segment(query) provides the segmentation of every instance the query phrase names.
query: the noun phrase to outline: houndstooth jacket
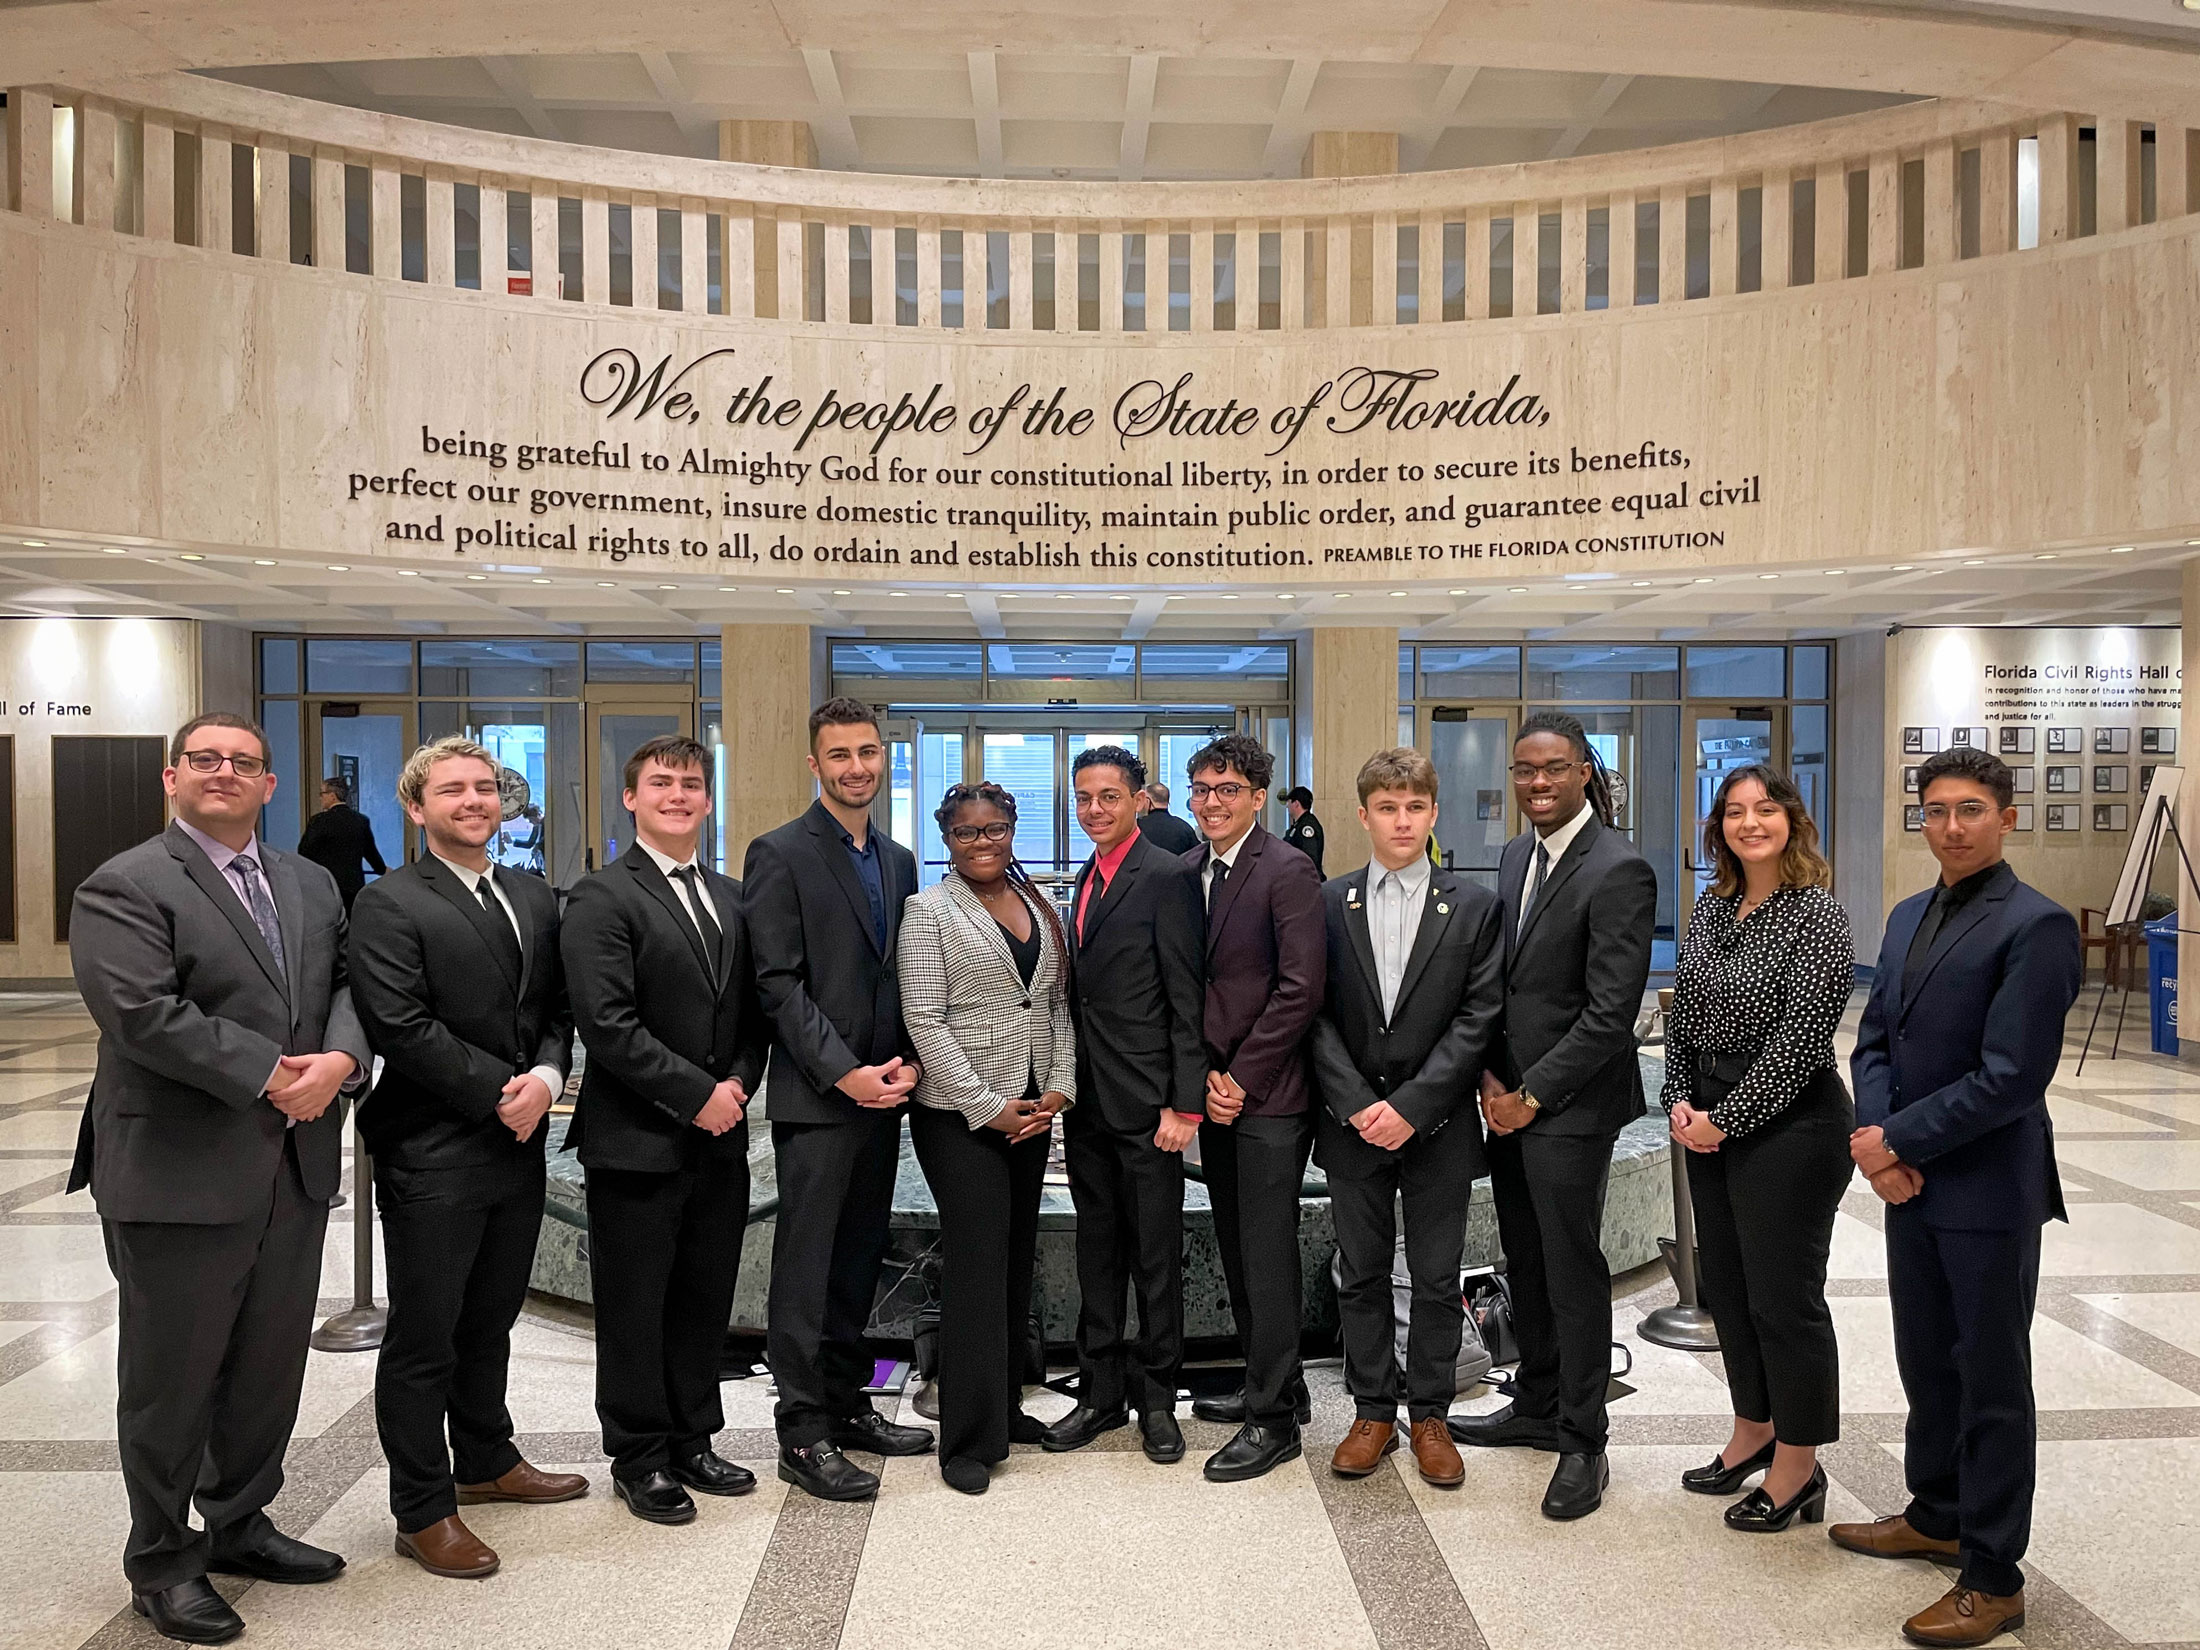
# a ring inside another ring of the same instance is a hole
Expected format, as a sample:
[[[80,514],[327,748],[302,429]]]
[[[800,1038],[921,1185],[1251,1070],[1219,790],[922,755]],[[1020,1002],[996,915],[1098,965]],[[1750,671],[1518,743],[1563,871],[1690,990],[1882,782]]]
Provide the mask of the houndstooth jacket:
[[[914,1100],[935,1109],[961,1111],[973,1130],[987,1125],[1011,1099],[1023,1097],[1035,1072],[1040,1090],[1076,1099],[1074,1035],[1067,998],[1065,956],[1044,916],[1034,908],[1031,919],[1040,926],[1041,954],[1028,993],[998,924],[960,877],[952,873],[905,904],[897,948],[903,1016],[922,1071]]]

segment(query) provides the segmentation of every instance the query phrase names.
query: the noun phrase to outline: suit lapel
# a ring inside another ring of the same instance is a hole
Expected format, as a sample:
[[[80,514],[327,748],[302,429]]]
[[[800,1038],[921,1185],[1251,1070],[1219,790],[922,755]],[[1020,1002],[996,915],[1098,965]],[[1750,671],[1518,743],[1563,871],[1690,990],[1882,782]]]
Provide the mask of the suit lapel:
[[[1528,867],[1533,851],[1532,830],[1527,836],[1512,838],[1501,857],[1500,878],[1500,895],[1503,912],[1503,941],[1505,962],[1509,968],[1516,950],[1519,932],[1520,903],[1524,893]]]
[[[1212,952],[1236,902],[1239,891],[1252,874],[1269,833],[1256,823],[1242,842],[1234,863],[1228,871],[1219,892],[1215,894],[1209,911],[1207,927],[1207,947]],[[1210,844],[1209,859],[1215,858]]]
[[[1345,894],[1344,926],[1349,946],[1364,976],[1370,997],[1380,1014],[1382,997],[1379,970],[1373,950],[1369,908],[1372,896],[1370,868],[1363,868],[1352,875]]]
[[[493,915],[483,907],[478,896],[466,889],[459,878],[432,854],[415,862],[422,880],[456,910],[474,931],[493,960],[498,970],[517,995],[522,981],[515,977],[491,924],[505,920],[500,912]]]
[[[1518,948],[1523,949],[1535,933],[1554,896],[1577,871],[1593,845],[1602,824],[1592,816],[1584,824],[1557,862],[1550,867],[1542,887],[1529,910],[1518,938]],[[1527,885],[1524,871],[1523,892]],[[1527,856],[1532,860],[1532,845]]]
[[[1117,867],[1115,875],[1094,892],[1085,915],[1085,937],[1082,943],[1089,944],[1108,915],[1123,903],[1130,880],[1135,876],[1147,850],[1147,845],[1142,838],[1133,844]],[[1087,877],[1097,876],[1097,857],[1088,863]],[[1077,906],[1072,903],[1073,918]]]
[[[236,889],[179,826],[171,826],[165,838],[170,852],[223,915],[258,962],[271,983],[288,998],[289,985]]]
[[[260,856],[277,912],[278,927],[284,943],[285,992],[295,1011],[302,995],[303,961],[305,939],[303,890],[291,858],[260,844]]]
[[[716,984],[721,995],[730,979],[735,959],[736,933],[735,923],[728,910],[730,899],[727,890],[718,885],[726,879],[706,869],[698,880],[711,904],[712,911],[717,916],[720,935],[719,960]]]
[[[1394,1022],[1399,1011],[1403,1010],[1421,974],[1425,971],[1451,920],[1454,891],[1445,873],[1433,871],[1424,896],[1423,907],[1413,946],[1406,963],[1390,1018]]]
[[[1982,892],[1946,921],[1934,938],[1932,946],[1913,984],[1908,982],[1906,965],[1902,1007],[1904,1017],[1921,996],[1933,973],[1965,935],[1978,926],[2006,897],[2008,883],[2004,882],[1995,888]],[[1904,944],[1903,955],[1906,964],[1908,945]],[[1925,911],[1921,910],[1918,919],[1922,922]],[[1915,928],[1912,924],[1911,934],[1914,939]]]
[[[1022,981],[1006,937],[997,921],[960,877],[951,873],[941,880],[948,898],[969,925],[973,927],[998,961],[1016,981],[1020,990]],[[1031,919],[1036,924],[1043,920],[1034,912]]]
[[[640,843],[636,843],[622,857],[647,893],[662,906],[686,939],[697,964],[707,979],[712,978],[708,956],[701,933],[669,881]]]
[[[849,902],[861,932],[876,953],[880,951],[879,939],[873,924],[868,897],[835,822],[820,804],[816,804],[807,823],[814,848]],[[893,900],[888,889],[889,939],[892,931]],[[881,859],[882,887],[888,873],[884,855]]]

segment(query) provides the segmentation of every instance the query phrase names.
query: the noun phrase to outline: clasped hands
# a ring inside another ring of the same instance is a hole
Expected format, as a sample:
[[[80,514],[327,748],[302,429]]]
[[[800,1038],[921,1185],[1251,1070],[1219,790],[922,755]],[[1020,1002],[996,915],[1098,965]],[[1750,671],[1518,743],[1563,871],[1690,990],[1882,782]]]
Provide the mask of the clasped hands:
[[[1379,1099],[1350,1118],[1350,1124],[1369,1145],[1390,1152],[1397,1152],[1414,1137],[1417,1128],[1386,1101]]]
[[[1716,1152],[1727,1137],[1724,1130],[1712,1121],[1711,1113],[1684,1101],[1675,1105],[1669,1114],[1670,1139],[1693,1152],[1708,1154]]]
[[[728,1078],[717,1084],[693,1119],[693,1125],[716,1137],[728,1132],[741,1122],[745,1113],[746,1095],[744,1086],[736,1079]]]
[[[548,1112],[554,1097],[548,1086],[541,1077],[529,1072],[516,1075],[504,1084],[496,1107],[497,1115],[521,1143],[527,1142]]]
[[[921,1075],[918,1061],[897,1057],[879,1064],[855,1068],[840,1079],[836,1086],[864,1109],[891,1109],[908,1099]]]
[[[278,1061],[275,1080],[265,1091],[265,1096],[283,1115],[297,1123],[310,1123],[322,1115],[357,1068],[355,1057],[338,1050],[306,1055],[284,1055]]]
[[[1069,1105],[1067,1096],[1055,1091],[1047,1091],[1035,1099],[1021,1098],[1009,1100],[987,1125],[1009,1136],[1009,1144],[1016,1145],[1049,1131],[1055,1116]]]
[[[1480,1108],[1485,1125],[1493,1135],[1507,1135],[1526,1127],[1535,1120],[1538,1111],[1527,1106],[1518,1091],[1508,1091],[1495,1075],[1485,1070],[1480,1081]]]
[[[1852,1161],[1866,1176],[1876,1194],[1889,1204],[1900,1204],[1917,1195],[1923,1184],[1922,1173],[1913,1166],[1902,1162],[1887,1144],[1881,1126],[1874,1125],[1856,1129],[1849,1138]]]

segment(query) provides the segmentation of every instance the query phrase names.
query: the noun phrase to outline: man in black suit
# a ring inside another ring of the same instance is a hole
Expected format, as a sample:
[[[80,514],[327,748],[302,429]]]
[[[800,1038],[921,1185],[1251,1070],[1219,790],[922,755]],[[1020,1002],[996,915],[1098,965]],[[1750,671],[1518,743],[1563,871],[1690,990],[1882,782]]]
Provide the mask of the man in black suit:
[[[1230,1300],[1248,1371],[1242,1394],[1194,1403],[1202,1419],[1241,1421],[1239,1432],[1202,1469],[1212,1482],[1257,1478],[1301,1453],[1299,1429],[1310,1411],[1299,1355],[1303,1303],[1298,1233],[1299,1204],[1313,1126],[1304,1042],[1322,1003],[1326,964],[1320,883],[1309,858],[1287,847],[1257,823],[1273,771],[1272,757],[1249,736],[1231,733],[1200,749],[1188,764],[1193,811],[1207,842],[1183,858],[1198,876],[1207,913],[1203,1033],[1209,1069],[1200,1148]]]
[[[510,1331],[524,1303],[544,1207],[546,1117],[570,1066],[572,1029],[557,941],[558,899],[543,880],[494,867],[487,848],[502,823],[498,762],[477,742],[452,736],[418,748],[399,775],[396,796],[429,852],[370,886],[353,907],[350,947],[351,988],[370,1043],[385,1064],[357,1125],[371,1152],[389,1271],[389,1316],[376,1373],[376,1420],[388,1464],[397,1550],[435,1575],[473,1580],[495,1572],[499,1558],[459,1518],[459,1506],[497,1500],[546,1505],[585,1494],[584,1476],[542,1473],[519,1456],[505,1399]]]
[[[371,822],[350,805],[348,780],[332,774],[320,784],[321,809],[307,823],[299,839],[297,853],[331,872],[348,913],[365,884],[365,871],[370,870],[379,877],[388,871],[374,838]]]
[[[1482,1112],[1491,1136],[1486,1151],[1522,1355],[1512,1403],[1489,1416],[1453,1420],[1450,1429],[1461,1443],[1556,1450],[1560,1458],[1541,1506],[1546,1517],[1572,1520],[1596,1510],[1609,1477],[1605,1455],[1611,1328],[1609,1268],[1601,1247],[1601,1221],[1613,1146],[1622,1127],[1645,1112],[1634,1031],[1650,966],[1656,898],[1655,873],[1608,820],[1609,784],[1578,719],[1564,713],[1542,711],[1526,718],[1513,745],[1511,775],[1516,801],[1532,828],[1509,841],[1500,860],[1500,888],[1505,907],[1505,1022],[1500,1064],[1482,1074]]]
[[[1883,1200],[1897,1361],[1909,1406],[1904,1466],[1912,1499],[1901,1515],[1830,1529],[1834,1542],[1864,1554],[1961,1564],[1957,1586],[1903,1626],[1913,1643],[1976,1646],[2024,1625],[2024,1571],[2036,1474],[2036,1430],[2030,1347],[2044,1221],[2065,1218],[2046,1092],[2061,1055],[2065,1020],[2082,982],[2080,935],[2070,913],[2021,881],[2002,855],[2015,819],[2012,774],[1998,756],[1962,747],[1929,757],[1918,775],[1924,836],[1942,871],[1935,888],[1902,901],[1890,916],[1852,1061],[1858,1124],[1851,1155]]]
[[[1423,1480],[1447,1488],[1463,1482],[1464,1469],[1446,1425],[1463,1331],[1460,1273],[1471,1184],[1485,1167],[1474,1089],[1495,1048],[1502,1006],[1503,908],[1495,893],[1431,864],[1425,848],[1437,818],[1438,777],[1431,761],[1417,750],[1399,747],[1373,755],[1357,775],[1361,823],[1370,836],[1372,864],[1326,883],[1327,999],[1311,1035],[1315,1075],[1323,1106],[1313,1150],[1328,1178],[1339,1256],[1339,1307],[1356,1419],[1331,1461],[1338,1476],[1367,1477],[1398,1446],[1398,1407],[1407,1406],[1413,1455]],[[1401,1198],[1412,1295],[1403,1379],[1396,1354],[1392,1278]]]
[[[768,1317],[767,1357],[779,1394],[775,1412],[782,1478],[825,1500],[859,1500],[877,1493],[879,1476],[845,1459],[845,1448],[887,1455],[920,1455],[934,1446],[929,1430],[890,1424],[864,1393],[875,1367],[865,1334],[885,1253],[901,1133],[901,1107],[915,1086],[917,1068],[902,1017],[896,950],[902,907],[917,889],[915,857],[873,825],[870,814],[885,773],[886,753],[870,706],[836,697],[811,713],[809,764],[822,794],[806,813],[751,842],[745,866],[760,993],[773,1027],[769,1108],[779,1194]]]
[[[741,885],[699,863],[698,851],[711,810],[709,750],[690,738],[661,735],[638,746],[625,766],[623,804],[635,821],[635,842],[614,863],[582,881],[570,894],[560,943],[577,1029],[587,1053],[581,1092],[566,1141],[586,1168],[592,1286],[597,1320],[597,1404],[615,1492],[637,1517],[659,1524],[683,1524],[696,1517],[689,1491],[736,1496],[754,1489],[754,1474],[719,1457],[710,1445],[723,1420],[717,1371],[738,1274],[749,1200],[747,1108],[762,1082],[768,1030],[755,995],[753,959]]]
[[[164,783],[176,817],[165,833],[111,858],[77,888],[69,937],[76,983],[99,1030],[97,1065],[67,1189],[91,1188],[118,1288],[118,1445],[132,1522],[123,1560],[135,1610],[168,1637],[190,1643],[226,1643],[244,1623],[205,1578],[209,1569],[290,1584],[329,1581],[345,1560],[280,1534],[264,1512],[279,1490],[304,1376],[329,1205],[340,1187],[343,1110],[337,1096],[358,1086],[370,1059],[346,981],[344,907],[323,869],[259,843],[255,826],[276,788],[264,732],[243,717],[215,712],[189,721],[172,740]]]
[[[1143,788],[1145,803],[1138,820],[1139,832],[1154,846],[1166,852],[1181,855],[1197,847],[1200,840],[1198,832],[1185,820],[1169,812],[1171,794],[1167,784],[1157,778]]]
[[[1126,1423],[1128,1406],[1138,1408],[1145,1454],[1163,1465],[1183,1458],[1184,1443],[1174,1412],[1182,1345],[1182,1154],[1203,1119],[1207,1064],[1202,1036],[1204,922],[1196,876],[1178,858],[1146,839],[1135,803],[1146,772],[1136,754],[1112,744],[1082,751],[1071,765],[1076,812],[1094,850],[1077,879],[1068,931],[1073,961],[1071,1004],[1077,1031],[1079,1103],[1065,1119],[1065,1155],[1077,1217],[1079,1405],[1047,1429],[1043,1449],[1073,1450]],[[1124,1307],[1133,1288],[1138,1302],[1139,1334],[1130,1337]]]

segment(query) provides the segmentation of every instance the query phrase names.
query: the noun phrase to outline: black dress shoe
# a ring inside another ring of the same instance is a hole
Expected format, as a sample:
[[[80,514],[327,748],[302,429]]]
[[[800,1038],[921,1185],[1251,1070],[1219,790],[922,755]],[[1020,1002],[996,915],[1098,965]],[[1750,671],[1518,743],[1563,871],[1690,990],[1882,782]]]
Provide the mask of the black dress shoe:
[[[149,1620],[155,1629],[169,1639],[192,1644],[221,1644],[236,1638],[245,1629],[241,1618],[203,1575],[156,1592],[132,1592],[132,1610]]]
[[[1526,1447],[1555,1453],[1560,1448],[1556,1421],[1519,1417],[1509,1404],[1487,1415],[1448,1417],[1446,1425],[1456,1443],[1478,1447]]]
[[[1609,1467],[1604,1453],[1565,1452],[1561,1455],[1540,1507],[1545,1517],[1565,1521],[1585,1517],[1599,1508],[1603,1491],[1609,1481]]]
[[[867,1499],[878,1493],[880,1477],[851,1463],[831,1442],[823,1441],[811,1446],[781,1446],[777,1476],[817,1498],[832,1501],[855,1501]]]
[[[1011,1412],[1008,1426],[1010,1444],[1043,1444],[1047,1424],[1019,1409]]]
[[[668,1472],[659,1470],[635,1479],[613,1478],[614,1493],[636,1517],[661,1525],[684,1525],[696,1518],[696,1506],[686,1489]]]
[[[1828,1482],[1823,1466],[1818,1466],[1797,1494],[1785,1503],[1775,1504],[1760,1485],[1724,1511],[1724,1521],[1728,1528],[1747,1533],[1776,1533],[1785,1531],[1799,1515],[1805,1523],[1823,1523]]]
[[[1069,1452],[1086,1446],[1103,1434],[1127,1426],[1129,1422],[1128,1412],[1120,1407],[1104,1411],[1081,1404],[1047,1427],[1041,1440],[1042,1449],[1051,1453]]]
[[[1750,1476],[1770,1466],[1774,1458],[1775,1443],[1767,1442],[1758,1452],[1729,1468],[1724,1462],[1723,1451],[1704,1466],[1685,1470],[1680,1479],[1683,1488],[1696,1493],[1721,1496],[1731,1495],[1740,1490]]]
[[[1220,1424],[1241,1425],[1248,1419],[1245,1393],[1241,1390],[1225,1395],[1194,1398],[1191,1411],[1195,1418]],[[1295,1412],[1298,1425],[1305,1426],[1312,1421],[1310,1392],[1302,1385],[1298,1390]]]
[[[1301,1438],[1297,1426],[1275,1427],[1249,1422],[1242,1426],[1234,1437],[1204,1464],[1203,1473],[1209,1481],[1221,1483],[1246,1481],[1262,1476],[1301,1455]]]
[[[331,1581],[344,1570],[346,1562],[342,1555],[305,1544],[269,1527],[253,1540],[232,1545],[215,1545],[207,1561],[210,1572],[246,1575],[274,1583],[305,1585]]]
[[[886,1456],[916,1456],[932,1452],[936,1446],[936,1435],[928,1429],[898,1425],[888,1421],[874,1410],[866,1410],[858,1416],[836,1420],[830,1432],[830,1441],[839,1450],[856,1450]]]
[[[1144,1453],[1148,1459],[1158,1464],[1172,1464],[1182,1459],[1185,1453],[1185,1439],[1172,1411],[1154,1410],[1140,1412],[1140,1425]]]
[[[719,1496],[738,1496],[754,1491],[757,1480],[748,1469],[727,1461],[707,1449],[687,1459],[673,1461],[667,1469],[672,1478],[689,1489]]]

